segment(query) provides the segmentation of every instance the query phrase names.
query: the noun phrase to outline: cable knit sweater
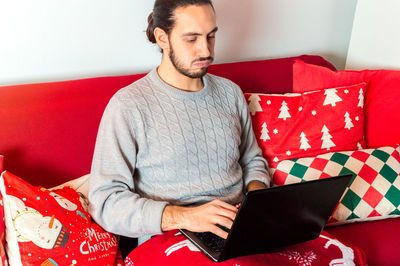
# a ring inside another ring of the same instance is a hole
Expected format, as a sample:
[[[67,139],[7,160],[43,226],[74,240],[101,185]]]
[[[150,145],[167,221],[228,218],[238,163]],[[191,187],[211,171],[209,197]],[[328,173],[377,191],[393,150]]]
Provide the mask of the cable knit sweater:
[[[269,179],[266,162],[262,157],[253,132],[246,102],[240,88],[229,80],[209,74],[203,77],[204,88],[196,93],[179,90],[162,82],[155,69],[143,78],[120,90],[111,99],[104,112],[98,132],[91,172],[89,193],[90,211],[95,221],[110,232],[131,237],[137,237],[161,233],[161,218],[163,210],[167,204],[185,205],[210,201],[217,198],[233,204],[238,202],[242,199],[244,187],[252,180],[258,180],[269,185]]]

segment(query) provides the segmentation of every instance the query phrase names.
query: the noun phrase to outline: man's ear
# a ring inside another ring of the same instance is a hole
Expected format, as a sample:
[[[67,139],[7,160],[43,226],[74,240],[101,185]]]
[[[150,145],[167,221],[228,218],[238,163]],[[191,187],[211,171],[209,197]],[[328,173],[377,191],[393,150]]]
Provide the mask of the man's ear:
[[[157,43],[162,50],[169,49],[169,41],[168,34],[162,29],[158,27],[157,26],[154,30],[154,35]]]

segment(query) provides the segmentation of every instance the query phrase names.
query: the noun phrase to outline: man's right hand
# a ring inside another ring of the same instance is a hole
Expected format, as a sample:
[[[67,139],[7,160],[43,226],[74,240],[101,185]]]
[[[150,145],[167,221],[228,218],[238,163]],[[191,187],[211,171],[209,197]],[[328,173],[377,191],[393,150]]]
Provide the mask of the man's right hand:
[[[216,223],[230,229],[236,216],[237,208],[220,200],[214,200],[206,204],[194,207],[185,207],[169,205],[165,207],[162,215],[161,230],[166,231],[176,229],[186,229],[195,232],[211,232],[225,239],[228,237],[228,233],[217,226]]]

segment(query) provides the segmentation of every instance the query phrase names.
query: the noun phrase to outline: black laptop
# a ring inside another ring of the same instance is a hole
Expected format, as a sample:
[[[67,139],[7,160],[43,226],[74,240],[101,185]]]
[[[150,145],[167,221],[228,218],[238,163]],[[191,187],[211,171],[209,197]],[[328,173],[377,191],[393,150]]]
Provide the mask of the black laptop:
[[[351,174],[340,176],[327,178],[247,192],[245,196],[226,240],[208,232],[202,233],[195,233],[184,229],[179,230],[211,259],[218,262],[241,256],[269,252],[282,247],[317,238],[320,234],[326,223],[353,177]]]

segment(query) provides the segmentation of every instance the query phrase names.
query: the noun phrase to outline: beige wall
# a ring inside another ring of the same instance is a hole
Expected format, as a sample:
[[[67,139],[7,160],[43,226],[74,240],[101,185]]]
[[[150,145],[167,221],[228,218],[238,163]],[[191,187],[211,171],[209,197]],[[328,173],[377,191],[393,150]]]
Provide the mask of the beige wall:
[[[0,0],[0,85],[27,83],[74,79],[110,75],[119,75],[144,72],[156,66],[161,58],[157,48],[146,41],[144,31],[146,27],[146,20],[154,2],[147,0],[117,0],[112,2],[105,0]],[[308,53],[323,55],[340,69],[344,67],[352,25],[356,0],[214,0],[217,13],[218,24],[221,29],[217,34],[216,63],[291,56]]]
[[[400,0],[359,0],[357,5],[354,22],[354,25],[346,63],[346,69],[363,69],[367,68],[374,69],[381,68],[400,69]]]

